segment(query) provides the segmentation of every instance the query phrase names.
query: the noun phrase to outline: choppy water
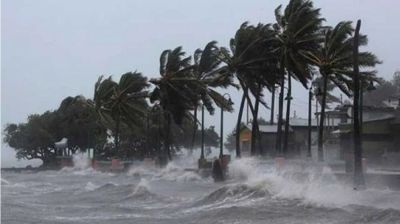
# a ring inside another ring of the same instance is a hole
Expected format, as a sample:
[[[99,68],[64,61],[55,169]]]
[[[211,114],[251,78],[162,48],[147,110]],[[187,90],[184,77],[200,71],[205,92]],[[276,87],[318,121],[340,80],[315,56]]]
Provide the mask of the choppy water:
[[[194,167],[196,160],[192,157],[171,163],[162,171],[143,166],[133,166],[129,172],[120,174],[100,173],[89,168],[83,163],[78,163],[77,167],[54,171],[27,173],[3,172],[1,184],[1,223],[172,223],[322,223],[326,224],[339,223],[400,223],[400,192],[379,189],[367,189],[363,191],[353,191],[351,186],[339,184],[328,169],[317,171],[311,167],[301,167],[312,175],[302,181],[290,175],[291,171],[300,169],[295,166],[284,171],[276,171],[273,165],[268,162],[251,159],[234,160],[230,167],[230,180],[224,183],[214,183],[209,179],[203,179],[195,173],[183,170],[188,167]]]

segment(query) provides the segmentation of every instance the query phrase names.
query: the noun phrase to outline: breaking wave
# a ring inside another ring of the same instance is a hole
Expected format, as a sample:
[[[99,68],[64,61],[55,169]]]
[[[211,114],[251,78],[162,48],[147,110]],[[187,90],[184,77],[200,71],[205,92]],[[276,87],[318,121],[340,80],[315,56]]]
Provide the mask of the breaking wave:
[[[354,205],[367,206],[383,209],[396,209],[400,210],[400,194],[395,191],[369,188],[361,191],[355,191],[352,186],[339,182],[333,173],[329,168],[318,165],[308,165],[300,164],[288,165],[283,169],[277,170],[271,161],[267,162],[259,160],[255,158],[243,158],[234,161],[230,164],[229,171],[230,176],[237,181],[243,181],[249,186],[264,190],[270,193],[272,197],[291,199],[299,199],[305,204],[328,207],[342,207]],[[298,174],[300,169],[303,174]]]

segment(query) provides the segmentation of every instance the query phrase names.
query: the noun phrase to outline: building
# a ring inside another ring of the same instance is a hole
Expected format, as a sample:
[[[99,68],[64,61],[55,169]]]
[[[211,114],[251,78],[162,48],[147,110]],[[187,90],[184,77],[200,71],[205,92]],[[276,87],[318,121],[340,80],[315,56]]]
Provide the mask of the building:
[[[379,107],[363,106],[363,117],[361,127],[362,132],[363,156],[367,158],[370,163],[385,163],[392,159],[399,161],[400,157],[395,159],[396,156],[388,156],[391,155],[396,155],[400,153],[400,111],[392,107]],[[340,142],[340,158],[346,160],[352,160],[353,155],[352,132],[353,128],[351,120],[352,114],[352,107],[350,106],[348,110],[347,117],[351,121],[339,124],[339,129],[335,132],[339,134]]]
[[[301,155],[306,152],[307,148],[308,140],[308,119],[298,118],[291,118],[289,122],[289,141],[288,146],[289,150],[287,153],[288,156],[296,156]],[[276,152],[275,143],[276,145],[277,128],[277,124],[267,124],[265,125],[259,125],[259,127],[261,138],[260,145],[256,144],[257,151],[261,146],[261,150],[267,155],[274,156]],[[240,143],[242,154],[243,156],[250,155],[251,139],[251,125],[245,125],[240,132]],[[317,138],[317,119],[312,119],[312,141],[315,145]],[[282,132],[284,134],[285,126],[283,123],[282,128]]]

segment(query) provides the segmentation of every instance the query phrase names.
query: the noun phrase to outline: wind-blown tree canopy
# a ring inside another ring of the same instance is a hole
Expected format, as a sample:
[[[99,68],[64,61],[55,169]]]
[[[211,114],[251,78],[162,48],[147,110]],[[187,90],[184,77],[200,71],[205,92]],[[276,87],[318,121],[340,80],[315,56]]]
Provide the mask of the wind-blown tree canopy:
[[[278,31],[277,38],[279,43],[275,51],[279,56],[282,72],[287,71],[294,78],[298,80],[306,87],[308,82],[312,77],[311,76],[307,54],[316,50],[322,40],[320,31],[321,25],[324,20],[325,19],[320,17],[320,9],[313,8],[313,3],[308,0],[291,0],[282,14],[281,11],[282,6],[277,7],[275,11],[276,23],[273,27]]]
[[[318,48],[321,41],[320,28],[324,19],[320,17],[320,9],[313,8],[313,2],[306,0],[291,0],[282,13],[281,12],[282,6],[277,7],[275,11],[276,23],[274,27],[278,33],[276,37],[279,43],[275,51],[278,55],[279,61],[281,81],[281,89],[279,97],[279,110],[277,130],[277,137],[276,146],[279,153],[282,153],[282,125],[284,84],[285,74],[288,73],[288,88],[286,121],[288,120],[290,115],[291,83],[291,77],[299,81],[305,87],[307,87],[307,83],[312,77],[310,70],[309,61],[306,56],[309,52],[313,52]],[[288,133],[288,122],[286,122],[284,147],[283,151],[287,151]]]
[[[332,81],[335,85],[341,89],[346,95],[350,96],[352,87],[353,61],[353,35],[354,30],[350,21],[340,22],[333,28],[327,27],[321,31],[324,36],[324,40],[318,49],[312,52],[306,52],[305,56],[318,68],[323,80],[322,91],[321,114],[319,127],[318,144],[319,160],[323,160],[323,130],[328,84],[328,80]],[[374,66],[380,62],[375,55],[369,52],[358,52],[359,66],[364,70],[360,72],[361,81],[366,82],[370,80],[376,80],[374,71],[369,71],[364,69]],[[364,35],[360,35],[359,40],[359,45],[362,46],[367,44],[367,37]]]
[[[146,90],[149,85],[146,77],[143,77],[141,73],[135,72],[129,72],[122,75],[118,83],[113,81],[111,77],[104,79],[102,75],[95,84],[94,101],[95,108],[99,115],[101,123],[113,131],[115,148],[118,152],[120,128],[122,124],[127,126],[139,135],[141,134],[145,115],[146,115],[148,106],[146,99],[148,97],[148,93]]]
[[[58,141],[56,117],[55,112],[48,111],[41,115],[36,114],[28,116],[28,122],[19,124],[8,124],[4,131],[4,142],[6,143],[16,151],[16,157],[19,159],[25,159],[29,160],[34,159],[38,159],[42,160],[44,166],[48,166],[55,165],[56,149],[55,151],[54,142]]]
[[[164,151],[170,160],[172,159],[170,145],[171,147],[171,140],[170,136],[172,119],[176,124],[181,125],[184,119],[193,119],[189,111],[195,108],[194,107],[193,103],[198,101],[198,97],[197,93],[193,91],[193,83],[195,80],[192,74],[191,57],[185,57],[185,52],[183,52],[181,47],[178,47],[173,50],[167,50],[163,51],[160,57],[160,78],[156,79],[151,79],[150,82],[154,84],[155,87],[150,96],[150,101],[153,103],[158,103],[162,112],[166,123],[164,131],[166,135],[164,138]]]
[[[256,105],[260,103],[267,107],[266,103],[262,99],[262,90],[265,86],[269,89],[277,82],[276,69],[276,57],[270,52],[273,48],[275,40],[273,37],[275,36],[275,32],[270,25],[259,24],[256,26],[249,26],[248,23],[243,23],[230,42],[230,51],[226,48],[221,48],[221,59],[225,64],[224,68],[226,72],[236,76],[243,91],[243,93],[239,111],[236,130],[239,130],[245,100],[247,99],[254,117],[258,117],[256,111],[251,102],[248,91],[250,91],[256,99]],[[236,153],[239,158],[240,156],[240,146],[238,136],[236,134]]]
[[[66,137],[68,140],[68,144],[71,149],[77,149],[84,150],[90,148],[96,149],[100,148],[105,144],[106,138],[106,130],[98,121],[98,116],[92,105],[93,105],[93,101],[80,95],[79,96],[73,97],[69,96],[62,101],[56,113],[60,136],[61,138]]]
[[[54,143],[61,140],[64,137],[68,139],[68,147],[73,153],[79,150],[84,150],[88,148],[102,148],[106,140],[106,131],[98,122],[97,114],[89,103],[91,102],[80,95],[76,97],[68,97],[63,100],[59,108],[55,111],[48,111],[40,115],[36,114],[29,116],[27,123],[15,124],[8,124],[4,131],[4,142],[15,149],[17,158],[22,159],[41,159],[43,162],[43,166],[47,166],[56,165],[56,156],[59,155],[55,148]]]
[[[150,97],[150,101],[154,102],[158,101],[164,112],[165,116],[170,116],[177,124],[181,124],[185,116],[190,116],[188,112],[189,110],[193,109],[193,104],[198,98],[195,92],[190,87],[189,83],[194,81],[194,79],[191,73],[192,66],[190,65],[191,57],[185,57],[185,52],[183,52],[181,47],[178,47],[173,50],[165,50],[160,57],[160,78],[156,79],[152,79],[149,81],[155,85],[155,87]]]
[[[318,67],[320,73],[324,79],[328,79],[336,85],[343,92],[347,95],[351,96],[352,81],[351,80],[353,71],[352,70],[352,55],[353,39],[352,35],[354,31],[350,21],[343,21],[345,22],[340,22],[334,27],[325,27],[322,32],[324,39],[320,46],[317,50],[306,52],[305,56],[310,60],[312,64]],[[360,66],[362,70],[360,74],[364,81],[371,81],[369,80],[377,81],[375,75],[375,71],[367,70],[368,68],[373,67],[377,64],[381,63],[373,53],[369,52],[359,52],[359,58]],[[360,40],[359,45],[364,46],[368,44],[367,36],[363,35],[360,35]]]
[[[224,96],[214,89],[219,87],[226,88],[232,86],[237,87],[233,80],[233,76],[230,74],[225,72],[224,68],[220,67],[221,62],[219,58],[220,54],[220,50],[216,45],[216,41],[212,41],[207,44],[203,50],[197,49],[194,53],[194,63],[192,73],[195,79],[195,82],[190,83],[195,89],[191,90],[199,94],[199,98],[203,104],[212,115],[215,109],[212,103],[215,103],[218,107],[223,108],[228,111],[232,111],[233,110],[232,106],[228,100],[223,97]],[[197,102],[194,103],[197,105]]]
[[[204,49],[197,49],[194,53],[193,57],[194,59],[194,63],[192,71],[195,81],[193,87],[193,91],[197,93],[199,99],[196,99],[194,103],[194,119],[192,137],[192,144],[191,148],[193,148],[197,134],[197,110],[200,103],[208,110],[210,114],[214,114],[215,109],[214,102],[219,107],[231,112],[233,109],[230,101],[224,98],[224,96],[217,91],[216,88],[226,88],[230,86],[237,87],[233,80],[233,76],[225,71],[221,66],[221,60],[219,59],[220,53],[220,49],[216,45],[216,41],[211,41],[206,45]]]

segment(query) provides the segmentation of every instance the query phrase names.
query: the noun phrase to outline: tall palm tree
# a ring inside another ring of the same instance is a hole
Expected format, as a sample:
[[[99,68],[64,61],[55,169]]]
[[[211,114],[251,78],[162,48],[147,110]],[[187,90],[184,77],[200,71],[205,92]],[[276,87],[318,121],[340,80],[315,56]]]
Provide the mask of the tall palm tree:
[[[323,135],[324,131],[323,127],[324,123],[327,98],[328,86],[329,81],[330,81],[348,96],[351,96],[353,68],[352,56],[353,44],[353,39],[352,35],[354,31],[350,21],[344,21],[339,23],[334,27],[325,27],[322,31],[324,38],[323,42],[317,50],[312,52],[305,52],[305,56],[316,66],[317,66],[322,77],[323,78],[321,108],[321,112],[318,135],[318,157],[321,162],[323,159]],[[373,67],[380,62],[375,55],[369,52],[359,52],[359,65],[363,68]],[[374,71],[365,70],[360,72],[360,76],[364,76],[364,80],[376,80]],[[359,42],[360,46],[367,45],[367,37],[363,35],[360,35]]]
[[[156,79],[151,79],[150,82],[154,84],[155,87],[151,94],[150,99],[151,103],[157,101],[161,107],[166,124],[165,129],[164,151],[170,160],[172,159],[171,152],[171,123],[173,120],[176,124],[180,125],[185,117],[191,119],[190,110],[193,110],[194,106],[193,104],[198,98],[197,94],[192,90],[192,86],[190,85],[194,80],[192,72],[193,67],[190,63],[191,61],[191,57],[186,57],[184,51],[182,51],[182,47],[178,47],[173,50],[167,50],[163,51],[160,57],[160,78]]]
[[[286,74],[301,82],[303,86],[307,87],[307,83],[311,78],[308,60],[304,55],[307,52],[313,52],[317,47],[321,40],[319,32],[321,24],[324,19],[320,17],[320,9],[315,9],[312,2],[308,0],[291,0],[285,9],[283,13],[281,13],[282,6],[277,7],[275,11],[276,22],[275,27],[278,33],[277,38],[279,44],[276,49],[279,59],[281,81],[281,85],[279,99],[279,109],[276,146],[279,153],[282,153],[282,122],[283,108],[284,82]],[[286,119],[285,138],[286,139],[288,138],[288,126],[290,113],[287,113]],[[287,109],[290,109],[291,90],[288,89],[288,104]],[[287,151],[287,140],[286,141],[284,151]]]
[[[133,130],[137,130],[143,127],[143,118],[145,117],[148,105],[146,99],[148,96],[146,89],[149,85],[146,77],[143,77],[141,73],[135,72],[129,72],[122,75],[118,83],[113,81],[111,77],[104,79],[101,75],[95,85],[94,96],[94,100],[95,108],[99,115],[101,121],[104,125],[112,130],[114,137],[114,143],[117,153],[119,149],[121,124],[129,127]],[[136,133],[141,133],[141,131],[137,131]]]
[[[261,95],[262,89],[266,86],[271,86],[271,83],[275,83],[276,79],[268,70],[270,63],[269,53],[270,48],[271,36],[274,36],[273,32],[274,32],[270,25],[259,24],[256,26],[249,26],[248,23],[243,23],[236,33],[234,38],[231,39],[230,44],[230,50],[221,47],[221,59],[225,64],[224,69],[229,73],[235,75],[243,92],[238,115],[236,131],[236,153],[237,157],[241,157],[240,150],[240,144],[239,139],[240,127],[245,101],[247,100],[253,115],[253,132],[255,135],[258,128],[255,107],[251,102],[249,92],[254,96],[256,100],[255,104],[260,103],[267,107],[266,103],[262,100]],[[252,142],[255,142],[254,135]]]
[[[198,49],[194,52],[193,59],[194,57],[193,74],[195,82],[191,82],[191,86],[197,89],[192,90],[198,94],[198,98],[193,102],[194,106],[194,123],[192,141],[192,148],[194,143],[197,129],[197,111],[200,101],[206,108],[210,114],[214,113],[215,109],[213,105],[215,103],[219,107],[229,111],[233,110],[232,106],[228,100],[227,100],[219,93],[214,89],[219,87],[226,88],[230,86],[238,87],[233,81],[233,76],[225,72],[225,69],[221,68],[221,61],[219,58],[219,49],[216,45],[216,41],[211,41],[206,45],[204,49]]]

